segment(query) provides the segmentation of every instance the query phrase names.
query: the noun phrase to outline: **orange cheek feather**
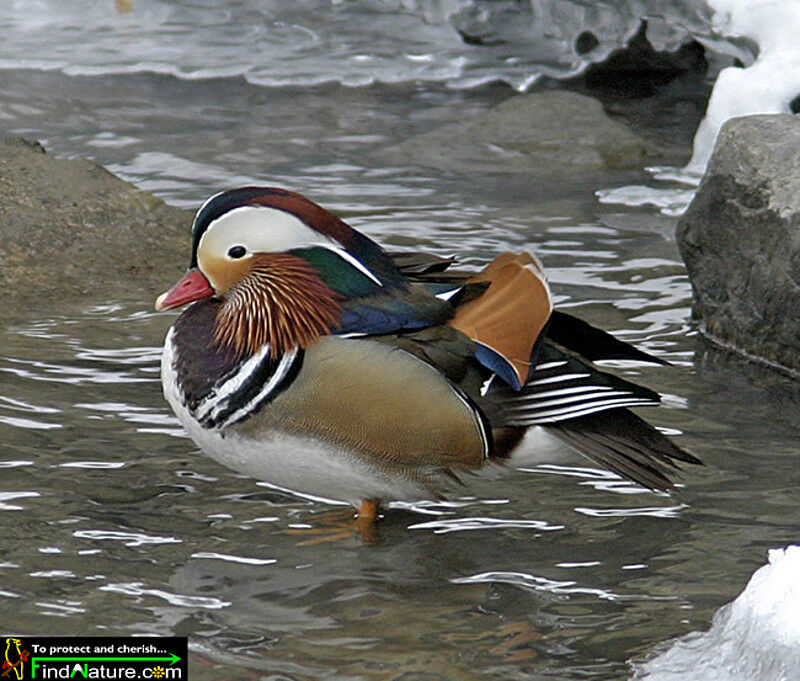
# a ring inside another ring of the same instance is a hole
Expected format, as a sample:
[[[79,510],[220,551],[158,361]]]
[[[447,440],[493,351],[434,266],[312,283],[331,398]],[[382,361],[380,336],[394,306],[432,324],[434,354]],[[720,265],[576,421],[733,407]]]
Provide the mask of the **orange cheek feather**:
[[[205,275],[217,295],[224,296],[235,285],[243,280],[251,274],[258,256],[251,258],[245,258],[238,260],[232,260],[199,251],[198,256],[199,267]]]

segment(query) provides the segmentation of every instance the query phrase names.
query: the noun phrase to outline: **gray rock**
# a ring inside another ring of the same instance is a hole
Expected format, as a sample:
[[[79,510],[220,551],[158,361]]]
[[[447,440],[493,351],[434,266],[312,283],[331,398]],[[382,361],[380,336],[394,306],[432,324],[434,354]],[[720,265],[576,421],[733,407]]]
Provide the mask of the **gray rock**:
[[[538,169],[542,171],[611,168],[640,168],[645,160],[647,144],[625,125],[612,119],[605,113],[601,104],[593,98],[571,92],[549,91],[512,97],[492,109],[469,120],[450,124],[410,139],[383,151],[394,160],[453,170],[485,172],[527,172]]]
[[[678,224],[677,239],[694,289],[695,311],[705,333],[714,340],[795,372],[800,372],[800,153],[800,117],[782,114],[752,116],[730,120],[721,131],[704,179],[694,200]]]
[[[149,193],[140,190],[90,161],[58,159],[50,155],[37,143],[17,138],[0,139],[0,284],[5,295],[19,307],[25,301],[34,301],[42,306],[83,296],[93,300],[129,299],[132,295],[153,296],[175,281],[188,262],[188,230],[192,217],[189,212],[169,206]]]

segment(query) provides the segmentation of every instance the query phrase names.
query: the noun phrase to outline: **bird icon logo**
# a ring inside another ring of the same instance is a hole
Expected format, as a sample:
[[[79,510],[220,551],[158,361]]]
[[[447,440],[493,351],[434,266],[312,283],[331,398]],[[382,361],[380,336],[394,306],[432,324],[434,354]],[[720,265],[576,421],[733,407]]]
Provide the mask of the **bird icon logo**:
[[[2,672],[0,672],[0,678],[12,678],[11,673],[13,672],[17,681],[22,681],[24,672],[24,664],[30,655],[30,651],[23,651],[21,648],[22,640],[12,637],[7,637],[4,657],[4,661],[2,665]]]

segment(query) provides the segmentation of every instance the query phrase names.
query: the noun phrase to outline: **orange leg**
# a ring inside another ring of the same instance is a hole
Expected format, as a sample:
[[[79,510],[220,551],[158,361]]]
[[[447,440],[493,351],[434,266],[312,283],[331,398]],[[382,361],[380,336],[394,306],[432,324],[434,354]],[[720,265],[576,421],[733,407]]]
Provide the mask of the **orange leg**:
[[[309,527],[287,529],[286,533],[296,535],[313,535],[313,538],[303,541],[299,545],[315,545],[320,543],[331,542],[349,538],[353,536],[354,531],[366,545],[377,542],[378,536],[375,524],[378,518],[379,506],[379,500],[363,500],[357,513],[354,518],[351,509],[340,508],[330,511],[313,514],[308,518],[313,525]]]
[[[379,515],[380,500],[374,499],[363,499],[356,518],[356,528],[358,533],[365,543],[375,543],[378,539],[378,535],[376,525]]]

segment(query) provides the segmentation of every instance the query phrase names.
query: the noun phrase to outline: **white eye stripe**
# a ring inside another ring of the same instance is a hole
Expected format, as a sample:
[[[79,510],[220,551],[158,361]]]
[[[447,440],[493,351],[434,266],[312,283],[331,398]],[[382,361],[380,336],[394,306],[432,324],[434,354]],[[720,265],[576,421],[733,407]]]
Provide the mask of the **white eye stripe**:
[[[211,221],[199,241],[198,250],[221,257],[226,255],[229,248],[240,244],[252,253],[262,253],[280,252],[298,248],[307,248],[322,243],[337,248],[339,244],[312,229],[296,216],[283,210],[261,206],[240,206],[229,211]]]
[[[321,247],[331,251],[353,266],[381,287],[383,284],[366,266],[340,246],[324,243],[312,244],[312,247]]]
[[[335,240],[315,231],[294,215],[285,211],[261,206],[240,206],[229,211],[212,221],[200,239],[198,246],[198,254],[207,254],[231,258],[229,250],[239,245],[247,249],[246,257],[256,253],[272,253],[304,248],[324,248],[335,254],[379,286],[383,286],[383,282],[362,263]]]

